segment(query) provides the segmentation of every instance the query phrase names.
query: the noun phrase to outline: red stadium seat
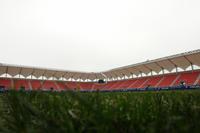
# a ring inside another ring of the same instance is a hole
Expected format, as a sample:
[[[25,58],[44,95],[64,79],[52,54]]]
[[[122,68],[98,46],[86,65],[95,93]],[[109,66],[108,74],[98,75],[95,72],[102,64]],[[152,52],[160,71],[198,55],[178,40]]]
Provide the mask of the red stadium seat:
[[[55,83],[54,81],[42,81],[42,89],[46,89],[49,90],[53,89],[54,90],[58,90],[58,88]]]
[[[33,90],[37,90],[41,89],[42,86],[41,81],[37,80],[33,80],[29,82],[31,82],[31,85]]]
[[[175,83],[174,85],[179,85],[181,81],[183,81],[187,84],[185,85],[193,85],[194,84],[196,80],[199,75],[199,73],[197,72],[187,72],[185,73],[181,73],[179,78],[178,79]]]
[[[7,88],[5,89],[10,89],[12,87],[11,82],[11,80],[9,79],[4,79],[0,78],[0,86]]]
[[[112,82],[108,82],[103,89],[106,90],[111,90],[112,86],[116,85],[114,84],[118,82],[116,81],[110,81]]]
[[[76,82],[71,82],[69,81],[64,84],[69,88],[66,89],[72,90],[76,89],[80,90],[80,85]]]
[[[179,85],[181,81],[185,81],[187,85],[191,85],[200,84],[200,71],[191,71],[189,72],[182,72],[170,74],[160,75],[156,76],[142,77],[133,79],[117,81],[111,81],[106,83],[98,84],[100,83],[86,82],[59,81],[50,81],[48,80],[44,81],[36,80],[16,79],[0,78],[0,86],[4,87],[9,89],[13,87],[18,90],[23,87],[26,90],[31,90],[46,89],[48,90],[53,89],[58,91],[63,90],[111,90],[128,89],[152,87],[166,87],[175,86]]]
[[[30,90],[31,88],[29,82],[29,80],[23,80],[17,79],[15,80],[14,81],[14,87],[16,90],[20,90],[18,89],[24,88],[26,90]]]
[[[94,83],[89,83],[91,82],[85,83],[87,82],[81,82],[83,83],[79,83],[81,91],[82,90],[92,90],[93,88]]]
[[[104,87],[108,84],[106,83],[101,83],[103,84],[98,83],[94,83],[93,88],[93,90],[103,90],[103,88],[106,88]]]
[[[136,87],[134,85],[139,81],[136,79],[132,79],[134,80],[129,80],[131,81],[129,86],[128,84],[128,87],[126,88],[130,89]]]
[[[110,86],[109,90],[114,90],[121,89],[119,87],[121,86],[124,81],[117,81],[111,86]]]
[[[135,84],[130,87],[134,88],[142,88],[144,84],[148,81],[148,78],[144,77],[143,78],[139,78]]]
[[[198,85],[200,85],[200,78],[198,81]]]
[[[67,88],[64,82],[56,82],[56,84],[57,84],[59,89],[62,90],[68,89]]]
[[[120,89],[124,89],[129,88],[129,86],[135,81],[131,80],[126,80],[122,81],[122,83],[117,87]]]
[[[140,87],[142,88],[146,88],[147,86],[152,87],[156,87],[157,83],[163,78],[160,76],[152,76],[154,77],[149,77],[147,82],[146,82]]]
[[[158,86],[159,87],[169,87],[171,85],[178,75],[174,74],[172,75],[164,75],[164,79],[162,80]]]

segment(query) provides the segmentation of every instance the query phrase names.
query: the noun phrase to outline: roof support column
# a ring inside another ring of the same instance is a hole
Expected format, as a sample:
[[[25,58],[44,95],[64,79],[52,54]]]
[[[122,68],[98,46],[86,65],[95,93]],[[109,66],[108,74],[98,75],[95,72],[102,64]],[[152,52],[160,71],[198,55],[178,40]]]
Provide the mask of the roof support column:
[[[33,73],[35,72],[35,70],[34,68],[30,75],[31,77],[32,80]]]
[[[126,79],[125,74],[123,74],[124,81]]]
[[[194,67],[192,63],[191,66],[192,72],[194,69]]]
[[[6,67],[6,79],[8,76],[8,67]]]
[[[151,77],[153,75],[153,71],[151,70],[150,74],[151,72]]]
[[[133,73],[131,71],[131,77],[133,80]]]
[[[64,77],[65,79],[67,81],[68,81],[65,77],[65,76],[69,74],[69,72],[65,72],[62,76],[64,82]]]
[[[46,72],[46,69],[42,75],[42,80],[44,80],[44,76]]]
[[[141,76],[142,77],[143,77],[142,72],[143,71],[139,71]]]
[[[162,74],[164,74],[164,68],[162,68]]]
[[[176,70],[176,73],[178,73],[178,67],[172,60],[168,59],[169,62],[173,64]]]
[[[149,70],[151,74],[152,77],[153,74],[153,70],[147,66],[145,65],[143,66],[148,69],[149,69]]]
[[[192,62],[185,56],[183,57],[190,63],[192,71],[194,70],[194,67]]]
[[[22,69],[21,67],[19,73],[19,79],[21,74]]]
[[[154,63],[161,68],[162,74],[164,74],[164,70],[163,66],[162,66],[157,62]]]
[[[57,73],[55,71],[54,74],[52,76],[53,80],[56,80],[55,74]]]
[[[175,69],[176,67],[176,73],[178,73],[178,67],[176,65]]]

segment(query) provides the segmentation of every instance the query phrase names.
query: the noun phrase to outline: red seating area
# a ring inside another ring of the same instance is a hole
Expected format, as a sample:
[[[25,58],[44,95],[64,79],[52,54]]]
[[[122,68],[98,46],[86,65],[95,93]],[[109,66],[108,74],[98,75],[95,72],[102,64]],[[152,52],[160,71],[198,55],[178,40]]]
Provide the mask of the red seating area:
[[[11,86],[11,80],[9,79],[0,79],[0,86],[4,86],[6,88],[10,88]]]
[[[136,86],[134,86],[138,81],[138,79],[134,79],[136,80],[131,80],[133,81],[129,83],[131,84],[126,88],[134,88]],[[128,81],[129,81],[129,80],[128,79]]]
[[[134,82],[136,83],[132,85],[131,88],[141,88],[148,79],[149,78],[143,77],[145,78],[140,78],[136,81],[138,82]]]
[[[81,91],[82,90],[92,90],[93,89],[93,85],[95,84],[91,83],[79,83]]]
[[[4,78],[0,78],[0,86],[3,86],[8,89],[13,87],[17,90],[18,90],[22,87],[23,87],[27,90],[32,89],[32,90],[45,89],[50,89],[52,88],[56,90],[71,90],[75,89],[82,90],[98,90],[96,89],[103,90],[112,90],[125,89],[142,88],[146,88],[147,86],[154,87],[164,87],[175,86],[179,85],[181,81],[183,81],[188,85],[200,84],[200,71],[191,71],[187,72],[181,72],[177,74],[175,73],[155,76],[143,77],[133,79],[117,81],[111,81],[107,83],[101,84],[89,82],[84,82],[56,81],[52,81],[48,80],[44,81],[38,80],[14,79]]]
[[[72,90],[76,89],[80,89],[80,85],[76,82],[66,82],[66,84],[65,84],[68,88],[66,89]]]
[[[105,87],[100,89],[108,90],[112,90],[110,89],[114,87],[113,86],[119,81],[111,81],[113,82],[109,82],[104,86]],[[121,80],[121,82],[122,82],[122,81]]]
[[[63,82],[56,82],[56,83],[61,91],[62,90],[63,90],[67,89],[65,83]]]
[[[54,89],[58,90],[58,87],[56,85],[54,81],[43,81],[42,86],[43,89]]]
[[[93,86],[93,90],[97,90],[105,88],[105,86],[108,84],[104,83],[102,84],[94,83]]]
[[[108,88],[107,89],[111,90],[115,90],[119,89],[119,86],[124,82],[122,81],[116,81],[114,82],[113,82],[111,86]]]
[[[173,74],[171,75],[165,75],[164,78],[158,86],[159,87],[165,87],[170,86],[175,79],[176,79],[177,75]]]
[[[148,86],[152,87],[156,87],[157,83],[159,83],[159,82],[162,78],[162,76],[155,76],[157,77],[152,77],[148,78],[148,81],[143,84],[140,88],[144,88]]]
[[[184,73],[181,73],[179,78],[178,79],[175,83],[174,85],[179,85],[181,81],[183,81],[188,85],[193,85],[198,77],[199,76],[199,72],[188,72]]]
[[[199,78],[198,84],[200,85],[200,80]]]
[[[29,80],[14,80],[14,88],[18,90],[21,88],[25,88],[23,89],[28,90],[32,87],[29,86]]]
[[[119,89],[129,88],[131,84],[132,84],[136,81],[134,80],[125,80],[118,86],[118,90]]]
[[[41,88],[42,86],[41,81],[37,80],[33,80],[29,82],[31,82],[31,85],[33,90],[37,90]]]

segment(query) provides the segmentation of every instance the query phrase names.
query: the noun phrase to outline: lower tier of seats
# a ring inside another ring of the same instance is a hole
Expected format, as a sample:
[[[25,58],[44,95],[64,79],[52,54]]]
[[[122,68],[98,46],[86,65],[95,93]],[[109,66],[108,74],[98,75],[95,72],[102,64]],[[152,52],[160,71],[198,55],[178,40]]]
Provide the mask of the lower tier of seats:
[[[21,89],[30,90],[54,90],[58,91],[69,90],[84,90],[88,91],[97,90],[103,90],[108,91],[128,89],[134,89],[155,88],[160,88],[175,87],[181,85],[189,86],[194,85],[199,85],[200,83],[200,71],[198,70],[196,71],[181,72],[177,73],[160,75],[155,76],[143,77],[126,80],[115,81],[111,81],[106,83],[100,84],[92,82],[77,82],[63,81],[43,80],[20,79],[2,78],[0,78],[0,88],[4,88],[9,89],[13,88],[17,90]]]

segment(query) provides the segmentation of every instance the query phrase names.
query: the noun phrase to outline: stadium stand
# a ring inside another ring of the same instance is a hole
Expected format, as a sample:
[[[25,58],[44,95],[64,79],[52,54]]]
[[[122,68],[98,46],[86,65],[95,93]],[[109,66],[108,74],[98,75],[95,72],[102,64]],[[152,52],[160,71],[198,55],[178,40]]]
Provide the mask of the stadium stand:
[[[59,90],[66,90],[67,89],[65,83],[63,82],[57,81],[59,82],[55,82],[58,86]]]
[[[29,84],[29,80],[21,80],[17,79],[15,80],[14,81],[14,88],[17,90],[21,89],[30,90],[30,88],[31,88]]]
[[[4,88],[7,88],[8,89],[12,87],[11,84],[11,80],[9,79],[2,79],[1,77],[0,82],[0,86]]]
[[[32,90],[37,90],[41,89],[42,86],[41,81],[37,80],[31,80],[30,83],[31,81]]]
[[[143,87],[143,86],[149,79],[145,77],[143,78],[139,78],[135,84],[130,87],[134,88],[139,88]]]
[[[58,88],[55,83],[55,81],[42,81],[41,80],[42,84],[41,88],[47,90],[58,90]]]
[[[103,84],[101,83],[102,84],[97,83],[93,83],[93,87],[92,90],[96,90],[106,88],[104,87],[108,84],[104,83]]]
[[[93,87],[93,83],[79,83],[81,91],[82,90],[91,90]]]
[[[150,87],[156,87],[156,84],[163,78],[160,76],[156,76],[158,77],[149,77],[147,81],[147,82],[144,83],[141,87],[141,88]]]
[[[188,87],[196,84],[200,84],[200,71],[191,71],[189,72],[182,72],[170,74],[167,74],[155,76],[142,77],[128,80],[114,81],[102,84],[91,82],[80,82],[60,81],[40,80],[33,80],[27,79],[29,80],[23,79],[14,79],[14,89],[19,90],[20,88],[24,88],[26,90],[37,90],[39,89],[50,90],[52,89],[56,91],[67,90],[75,90],[73,89],[82,90],[87,90],[87,91],[100,89],[101,90],[110,90],[131,89],[143,89],[148,87],[155,88],[162,88],[179,86],[180,82],[184,81]],[[8,79],[2,78],[0,78],[0,86],[4,86],[6,88],[11,88],[12,84],[12,79],[6,78]]]
[[[113,91],[130,90],[128,89],[137,90],[143,90],[151,88],[159,89],[166,88],[184,87],[184,88],[197,86],[200,85],[200,50],[197,50],[179,54],[157,59],[122,67],[113,69],[107,71],[96,73],[90,72],[92,73],[70,71],[58,70],[42,68],[29,67],[16,65],[12,65],[4,64],[0,63],[0,88],[21,90],[19,89],[30,90],[47,90],[62,91],[69,90],[92,91],[98,90],[107,91]],[[28,78],[20,78],[20,74],[24,77],[30,77]],[[101,83],[97,81],[106,81]],[[178,69],[182,69],[182,71],[178,71]],[[156,74],[152,75],[154,71]],[[19,74],[18,78],[15,76]],[[198,69],[194,69],[195,66]],[[11,77],[7,77],[8,74]],[[41,77],[40,79],[36,77]],[[35,77],[33,80],[32,77]],[[47,79],[51,78],[51,80]],[[45,79],[47,80],[40,80]],[[167,73],[164,72],[167,71]]]
[[[195,82],[198,77],[199,73],[200,72],[183,72],[185,73],[181,73],[179,78],[178,79],[175,83],[174,86],[175,84],[175,86],[180,84],[181,81],[183,81],[188,85],[194,85]]]
[[[80,90],[80,86],[78,82],[71,82],[69,81],[64,84],[66,85],[68,90],[72,90],[76,89]]]
[[[169,74],[171,75],[166,75],[164,76],[163,74],[163,78],[164,78],[160,83],[158,86],[159,87],[167,87],[171,86],[172,82],[176,79],[177,75],[173,74]]]
[[[122,89],[129,88],[129,86],[135,82],[134,80],[126,80],[122,82],[121,85],[118,86],[118,89]]]

